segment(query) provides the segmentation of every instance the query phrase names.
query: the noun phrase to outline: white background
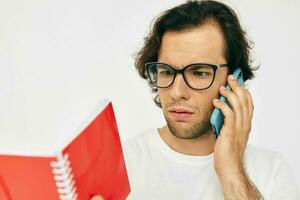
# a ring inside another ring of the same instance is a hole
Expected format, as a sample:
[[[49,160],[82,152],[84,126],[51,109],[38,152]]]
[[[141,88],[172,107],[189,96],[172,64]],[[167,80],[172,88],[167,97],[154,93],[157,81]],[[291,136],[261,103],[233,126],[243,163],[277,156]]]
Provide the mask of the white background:
[[[52,1],[28,0],[0,0],[0,152],[39,152],[47,152],[63,137],[75,131],[101,98],[106,97],[113,101],[122,142],[146,130],[163,125],[164,121],[161,110],[156,107],[152,101],[153,96],[145,81],[140,79],[134,68],[134,54],[139,50],[148,31],[153,18],[166,9],[184,2],[172,0],[134,0],[120,1],[78,0]],[[300,5],[299,0],[265,0],[227,1],[241,17],[241,23],[255,43],[254,54],[256,61],[261,67],[256,74],[256,78],[248,84],[255,103],[255,110],[250,142],[262,147],[278,151],[287,159],[299,183],[300,177],[299,134],[300,116],[300,97],[299,93],[300,79],[299,71],[300,33],[299,13]]]

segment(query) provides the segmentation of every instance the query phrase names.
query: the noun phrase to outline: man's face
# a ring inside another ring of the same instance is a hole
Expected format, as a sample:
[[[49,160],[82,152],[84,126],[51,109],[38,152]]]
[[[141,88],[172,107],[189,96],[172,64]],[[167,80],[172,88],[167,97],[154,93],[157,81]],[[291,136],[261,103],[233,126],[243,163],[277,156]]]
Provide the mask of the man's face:
[[[218,97],[219,95],[218,89],[220,85],[225,85],[228,70],[225,66],[217,70],[214,82],[212,86],[205,90],[195,90],[190,88],[185,82],[182,75],[178,74],[172,85],[167,88],[159,88],[158,91],[162,107],[163,113],[166,119],[168,127],[172,134],[178,138],[189,139],[197,138],[211,130],[210,120],[210,116],[213,110],[213,99]],[[222,64],[227,63],[223,54],[224,45],[222,33],[216,25],[210,24],[206,24],[183,32],[166,32],[163,36],[158,58],[158,62],[166,63],[178,69],[180,69],[187,65],[194,63]]]

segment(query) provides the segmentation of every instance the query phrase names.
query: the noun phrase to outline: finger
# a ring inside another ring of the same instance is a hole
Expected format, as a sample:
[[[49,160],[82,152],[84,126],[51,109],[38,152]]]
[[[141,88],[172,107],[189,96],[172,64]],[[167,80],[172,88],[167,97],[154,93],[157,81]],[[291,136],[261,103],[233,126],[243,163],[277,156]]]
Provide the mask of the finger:
[[[93,200],[104,200],[104,198],[100,195],[96,195],[98,196],[94,196],[90,199]]]
[[[233,75],[229,75],[228,78],[228,84],[230,85],[232,92],[236,95],[240,102],[242,106],[242,112],[244,120],[247,116],[248,119],[249,112],[249,108],[248,103],[249,105],[248,98],[246,93],[246,89],[245,89],[240,85],[238,81]]]
[[[253,109],[254,109],[252,97],[250,93],[246,88],[245,90],[245,94],[247,99],[248,105],[247,103],[248,111],[247,116],[245,117],[247,117],[245,121],[247,123],[244,123],[243,132],[245,133],[246,137],[243,142],[243,143],[245,147],[247,142],[251,131],[252,125]]]
[[[234,125],[239,131],[243,123],[243,110],[242,105],[238,98],[232,91],[228,90],[223,86],[221,86],[220,89],[220,94],[227,98],[228,101],[231,106],[235,117]]]
[[[246,89],[246,94],[248,101],[248,106],[249,114],[249,118],[251,118],[251,120],[253,116],[254,106],[253,99],[251,93],[247,90]]]
[[[223,127],[227,127],[232,130],[233,128],[234,130],[235,122],[235,118],[234,113],[227,104],[223,102],[218,99],[214,99],[213,103],[215,107],[221,110],[221,111],[224,116],[224,124],[222,128],[223,130]]]

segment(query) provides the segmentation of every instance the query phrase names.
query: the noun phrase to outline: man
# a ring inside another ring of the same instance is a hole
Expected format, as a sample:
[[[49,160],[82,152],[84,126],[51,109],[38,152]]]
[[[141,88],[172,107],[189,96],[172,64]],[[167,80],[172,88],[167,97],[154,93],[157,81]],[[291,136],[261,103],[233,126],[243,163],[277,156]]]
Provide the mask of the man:
[[[141,77],[147,79],[153,91],[159,93],[154,100],[157,105],[161,107],[167,123],[164,127],[144,133],[127,142],[124,146],[124,150],[131,188],[131,192],[128,199],[146,200],[203,199],[249,199],[253,200],[264,199],[284,199],[295,200],[299,198],[296,184],[284,159],[277,153],[252,146],[247,143],[251,128],[251,123],[253,111],[253,104],[251,95],[247,89],[243,88],[231,74],[237,67],[242,69],[244,80],[250,79],[254,76],[249,53],[251,49],[245,33],[242,29],[235,13],[227,6],[221,3],[213,1],[190,1],[165,12],[157,19],[150,34],[146,37],[144,47],[139,51],[136,61],[136,67]],[[210,124],[210,117],[214,108],[220,109],[224,116],[224,124],[217,139],[214,134]],[[220,94],[228,99],[228,104],[218,101]],[[231,91],[224,88],[227,83],[231,87]]]

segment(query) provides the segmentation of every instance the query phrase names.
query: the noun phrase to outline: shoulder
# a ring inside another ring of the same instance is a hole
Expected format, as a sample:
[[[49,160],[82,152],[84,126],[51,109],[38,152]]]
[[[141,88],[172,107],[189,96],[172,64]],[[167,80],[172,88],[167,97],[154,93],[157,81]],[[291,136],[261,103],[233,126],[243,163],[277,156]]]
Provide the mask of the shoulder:
[[[268,173],[274,173],[281,163],[285,162],[284,158],[283,157],[280,153],[273,150],[267,149],[253,145],[254,144],[248,144],[245,150],[243,159],[244,165],[247,171],[251,174],[259,174],[260,172],[265,174]]]
[[[294,197],[289,199],[297,199],[297,184],[289,165],[285,158],[282,155],[282,154],[276,151],[259,147],[251,144],[248,144],[245,150],[244,159],[243,159],[246,172],[250,178],[259,189],[266,197],[270,197],[275,199],[280,196],[285,197]],[[283,188],[285,193],[283,195]]]
[[[157,129],[152,129],[145,132],[143,132],[126,141],[122,143],[122,147],[125,161],[128,175],[129,175],[130,180],[133,184],[133,179],[135,179],[137,175],[136,175],[139,171],[143,169],[143,167],[146,168],[149,163],[150,157],[153,156],[153,150],[154,136],[157,132]]]
[[[281,154],[273,150],[268,149],[260,147],[257,146],[252,144],[248,144],[245,150],[244,157],[244,161],[247,162],[252,161],[250,162],[254,164],[257,162],[261,163],[261,162],[265,163],[274,162],[275,160],[282,159],[282,158]],[[255,163],[252,162],[255,161]],[[249,164],[251,163],[246,163]]]
[[[157,134],[158,134],[157,129],[153,129],[146,131],[139,134],[128,140],[123,143],[123,149],[125,156],[131,160],[138,160],[142,157],[146,157],[153,152],[153,146],[155,146],[156,133]]]
[[[157,132],[157,129],[153,129],[143,132],[124,142],[123,146],[125,153],[126,154],[134,152],[136,153],[146,151],[144,150],[149,149],[152,142],[154,138],[154,134],[158,133]]]

